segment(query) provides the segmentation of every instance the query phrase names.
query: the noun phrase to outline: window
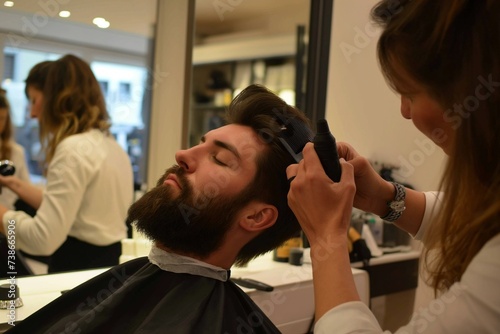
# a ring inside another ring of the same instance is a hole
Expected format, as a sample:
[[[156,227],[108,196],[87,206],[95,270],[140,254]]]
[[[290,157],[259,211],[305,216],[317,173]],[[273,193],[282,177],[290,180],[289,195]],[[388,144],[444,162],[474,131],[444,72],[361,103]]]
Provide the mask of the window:
[[[127,103],[130,101],[131,97],[131,84],[127,82],[120,82],[119,85],[119,93],[118,100],[121,102]]]
[[[103,80],[99,81],[98,79],[99,84],[101,87],[102,92],[104,97],[107,99],[108,91],[109,91],[108,86],[109,86],[107,81],[101,81]]]
[[[144,174],[143,167],[145,156],[144,152],[146,136],[143,108],[143,102],[146,91],[147,69],[144,67],[127,65],[96,61],[91,64],[92,69],[97,79],[100,83],[105,97],[108,111],[112,121],[111,131],[118,142],[129,155],[134,173],[134,179],[136,184],[140,184],[144,182]]]

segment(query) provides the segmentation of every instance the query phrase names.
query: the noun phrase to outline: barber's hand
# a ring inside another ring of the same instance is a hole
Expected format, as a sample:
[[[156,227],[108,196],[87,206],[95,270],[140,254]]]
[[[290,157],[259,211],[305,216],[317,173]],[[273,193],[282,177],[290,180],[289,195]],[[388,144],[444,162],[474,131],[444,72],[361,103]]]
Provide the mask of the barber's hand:
[[[15,176],[4,176],[0,175],[0,187],[3,186],[8,188],[11,189],[14,187],[16,183],[19,179]]]
[[[354,167],[354,175],[356,187],[356,194],[354,198],[354,207],[362,210],[380,215],[384,215],[384,210],[387,210],[386,202],[384,194],[388,194],[390,200],[393,196],[392,194],[394,190],[393,186],[385,180],[376,172],[367,159],[358,154],[352,146],[344,142],[337,142],[337,148],[340,158],[344,158],[348,162]]]
[[[288,179],[295,177],[291,183],[288,195],[288,204],[293,211],[302,227],[311,245],[316,244],[339,237],[346,238],[351,216],[354,195],[356,191],[353,166],[349,163],[341,160],[342,173],[340,182],[334,183],[325,173],[312,143],[308,143],[303,150],[303,160],[298,164],[290,165],[287,169],[287,175]]]

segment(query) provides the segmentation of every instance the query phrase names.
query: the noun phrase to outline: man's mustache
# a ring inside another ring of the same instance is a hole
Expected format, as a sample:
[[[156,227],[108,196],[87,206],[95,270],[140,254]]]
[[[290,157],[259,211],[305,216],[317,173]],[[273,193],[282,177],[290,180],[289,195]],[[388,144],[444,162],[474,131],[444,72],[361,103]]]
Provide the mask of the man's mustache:
[[[163,176],[159,179],[157,183],[157,187],[162,186],[164,182],[168,177],[169,175],[174,174],[176,177],[182,189],[192,189],[192,188],[186,176],[186,170],[178,165],[173,165],[173,166],[166,170],[166,171]]]

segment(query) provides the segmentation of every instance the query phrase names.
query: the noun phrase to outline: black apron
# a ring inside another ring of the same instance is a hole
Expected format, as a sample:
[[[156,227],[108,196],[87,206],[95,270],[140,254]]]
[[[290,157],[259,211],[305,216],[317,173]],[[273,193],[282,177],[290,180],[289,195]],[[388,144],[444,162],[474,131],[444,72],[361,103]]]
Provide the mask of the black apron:
[[[51,255],[48,265],[48,272],[52,273],[68,271],[92,269],[106,267],[111,267],[119,264],[119,258],[121,254],[121,242],[117,242],[107,246],[96,246],[72,237],[68,236],[66,241]]]

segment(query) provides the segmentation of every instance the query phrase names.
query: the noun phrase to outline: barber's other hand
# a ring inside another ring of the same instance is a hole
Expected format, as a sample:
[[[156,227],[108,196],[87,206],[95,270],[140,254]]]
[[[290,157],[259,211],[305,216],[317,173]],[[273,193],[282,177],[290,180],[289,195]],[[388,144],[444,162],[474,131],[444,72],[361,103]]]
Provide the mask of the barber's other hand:
[[[0,175],[0,186],[4,186],[10,189],[13,187],[17,179],[17,177],[13,176],[4,176]]]
[[[353,166],[341,159],[342,174],[340,182],[334,183],[325,173],[312,143],[308,143],[303,150],[303,160],[298,164],[290,165],[287,169],[287,175],[289,179],[296,176],[291,183],[288,195],[288,202],[308,238],[311,245],[339,237],[346,238],[350,221],[354,195],[356,191]]]
[[[337,148],[340,158],[344,158],[348,162],[354,167],[354,175],[356,187],[356,194],[354,198],[354,207],[362,210],[380,215],[386,214],[387,209],[385,198],[388,196],[388,200],[393,197],[394,187],[380,176],[373,168],[368,160],[362,156],[350,145],[344,142],[337,142]]]
[[[19,179],[15,176],[4,176],[0,175],[0,186],[3,186],[8,188],[11,189],[15,186],[16,183]]]

